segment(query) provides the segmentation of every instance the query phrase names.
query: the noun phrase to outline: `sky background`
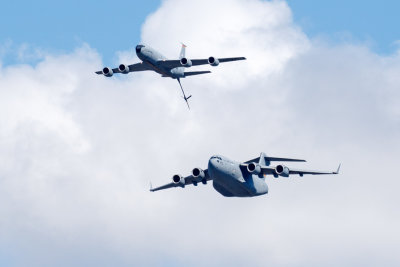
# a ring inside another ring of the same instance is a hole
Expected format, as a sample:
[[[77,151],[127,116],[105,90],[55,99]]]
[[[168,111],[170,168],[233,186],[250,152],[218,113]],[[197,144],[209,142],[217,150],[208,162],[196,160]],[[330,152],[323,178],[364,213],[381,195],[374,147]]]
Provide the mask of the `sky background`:
[[[399,266],[400,258],[397,251],[400,246],[399,179],[395,171],[400,155],[400,57],[398,20],[394,14],[400,5],[394,1],[377,4],[371,1],[334,2],[233,0],[167,0],[130,2],[119,5],[96,1],[55,3],[48,1],[2,3],[0,20],[4,26],[0,34],[0,266],[144,266],[249,266]],[[269,195],[246,199],[221,197],[210,184],[152,193],[148,191],[150,181],[155,185],[167,183],[175,173],[186,175],[195,167],[206,168],[209,157],[218,153],[241,162],[257,156],[262,151],[271,156],[305,158],[307,163],[293,163],[288,166],[309,169],[333,170],[342,162],[342,174],[335,176],[308,176],[285,179],[268,178]],[[135,43],[146,42],[170,58],[178,56],[181,41],[186,42],[188,58],[246,56],[246,61],[222,64],[218,67],[202,66],[190,70],[212,70],[211,74],[184,79],[182,83],[188,94],[192,94],[190,113],[181,98],[177,82],[149,72],[106,78],[92,73],[102,67],[138,61],[133,51]]]
[[[89,44],[100,53],[105,63],[110,64],[116,60],[115,51],[130,49],[140,41],[140,28],[147,16],[158,8],[162,1],[155,0],[126,2],[123,6],[109,4],[109,1],[78,1],[74,0],[61,2],[39,0],[34,2],[30,1],[6,2],[0,12],[0,21],[2,25],[7,25],[0,33],[0,41],[3,46],[8,46],[13,53],[3,53],[3,64],[22,63],[36,63],[38,59],[32,58],[27,59],[18,58],[17,51],[23,44],[33,49],[41,49],[53,52],[65,52],[70,51],[84,42]],[[293,13],[294,20],[310,38],[320,37],[333,42],[352,42],[367,43],[372,50],[381,54],[389,54],[395,52],[398,46],[397,42],[400,32],[397,26],[398,20],[397,12],[400,8],[400,2],[392,0],[387,0],[383,2],[354,0],[350,1],[318,1],[305,0],[299,1],[289,0],[288,3]]]

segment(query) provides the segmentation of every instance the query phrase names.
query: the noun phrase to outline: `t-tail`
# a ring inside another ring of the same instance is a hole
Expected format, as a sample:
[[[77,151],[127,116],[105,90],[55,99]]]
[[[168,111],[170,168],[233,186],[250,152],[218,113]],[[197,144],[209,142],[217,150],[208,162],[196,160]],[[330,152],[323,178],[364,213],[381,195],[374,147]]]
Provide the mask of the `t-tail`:
[[[260,157],[255,158],[245,162],[246,163],[256,162],[260,164],[262,166],[269,166],[271,162],[272,161],[276,161],[295,162],[305,162],[305,160],[301,159],[286,158],[274,157],[267,156],[266,154],[262,152],[260,155]]]

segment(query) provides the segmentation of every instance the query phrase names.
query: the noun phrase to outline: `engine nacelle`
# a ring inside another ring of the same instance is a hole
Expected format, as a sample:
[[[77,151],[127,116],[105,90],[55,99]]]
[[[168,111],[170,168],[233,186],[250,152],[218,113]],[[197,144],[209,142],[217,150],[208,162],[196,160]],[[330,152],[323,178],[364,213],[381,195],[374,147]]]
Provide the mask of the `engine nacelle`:
[[[284,177],[289,177],[290,172],[289,168],[283,165],[279,165],[275,167],[275,170],[276,174],[277,174]]]
[[[118,68],[120,72],[125,74],[129,73],[129,68],[128,66],[124,64],[120,64]]]
[[[192,175],[194,179],[194,181],[198,182],[202,181],[205,177],[205,174],[203,170],[199,168],[194,168],[192,171]]]
[[[219,60],[216,58],[211,56],[211,57],[208,58],[208,63],[212,66],[218,66],[219,64]]]
[[[182,187],[184,187],[185,183],[185,181],[184,177],[181,177],[183,176],[176,174],[178,175],[175,175],[172,177],[173,183],[178,185]]]
[[[104,67],[102,71],[102,72],[104,76],[109,77],[113,76],[113,72],[112,69],[108,68],[109,67]]]
[[[252,162],[247,165],[247,169],[249,173],[256,175],[259,175],[260,174],[262,170],[261,171],[261,166],[259,164],[255,163]]]
[[[184,57],[185,58],[180,59],[180,62],[182,66],[187,67],[191,67],[192,65],[192,64],[191,60]]]

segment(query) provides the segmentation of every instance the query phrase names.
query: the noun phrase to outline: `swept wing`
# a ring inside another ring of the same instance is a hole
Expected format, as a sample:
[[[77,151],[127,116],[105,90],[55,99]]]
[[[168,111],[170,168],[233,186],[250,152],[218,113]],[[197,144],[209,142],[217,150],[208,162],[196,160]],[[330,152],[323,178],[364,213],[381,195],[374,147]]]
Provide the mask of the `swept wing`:
[[[261,165],[260,167],[262,175],[273,175],[277,177],[278,175],[287,177],[291,174],[296,174],[302,176],[305,174],[314,175],[324,175],[335,174],[339,174],[340,167],[340,163],[336,171],[323,171],[307,170],[290,168],[286,166],[281,165],[273,166],[265,166]],[[251,165],[255,166],[256,162],[252,161],[248,161],[241,164],[240,165],[242,169],[242,170],[247,169],[248,169],[249,165]]]
[[[324,175],[335,174],[339,174],[340,166],[340,164],[338,168],[336,171],[320,171],[308,170],[296,169],[288,168],[289,170],[289,175],[292,174],[297,174],[301,176],[305,174],[314,175]],[[270,174],[277,174],[276,171],[276,167],[265,166],[261,166],[262,173],[265,175]]]
[[[158,61],[157,64],[164,67],[171,68],[182,67],[181,61],[179,60],[160,60],[162,61]],[[192,61],[192,66],[204,65],[209,64],[209,63],[208,59],[190,59],[191,63]],[[219,63],[229,62],[234,61],[243,60],[247,59],[244,57],[233,57],[229,58],[218,58]]]
[[[183,177],[181,182],[173,182],[154,188],[150,188],[151,193],[152,192],[166,189],[176,187],[180,187],[184,188],[186,185],[190,185],[192,184],[197,185],[198,181],[197,178],[192,175],[188,175],[190,176]],[[204,185],[207,181],[212,180],[208,174],[208,170],[206,169],[202,171],[204,172],[204,178],[199,182],[202,182]]]
[[[154,70],[150,65],[144,62],[142,62],[133,64],[127,66],[129,70],[127,71],[130,72],[145,71],[150,70]],[[112,71],[114,73],[128,73],[122,71],[118,68],[113,68]],[[97,71],[94,73],[99,74],[103,74],[103,71]]]

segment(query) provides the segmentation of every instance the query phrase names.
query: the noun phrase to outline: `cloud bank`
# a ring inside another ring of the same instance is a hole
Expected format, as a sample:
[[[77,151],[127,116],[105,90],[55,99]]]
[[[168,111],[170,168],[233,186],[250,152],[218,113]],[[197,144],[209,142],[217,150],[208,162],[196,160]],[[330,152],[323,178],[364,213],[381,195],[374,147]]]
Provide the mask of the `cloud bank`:
[[[190,113],[179,95],[179,88],[176,81],[159,77],[153,73],[140,73],[107,79],[92,74],[102,66],[100,55],[87,44],[69,54],[47,55],[35,66],[17,65],[0,68],[0,260],[9,265],[57,266],[86,265],[249,265],[261,266],[270,265],[399,265],[400,259],[395,250],[400,244],[397,188],[400,184],[394,170],[399,157],[400,103],[400,53],[387,56],[376,55],[366,46],[348,43],[336,44],[308,38],[293,21],[290,7],[283,1],[197,1],[164,0],[159,9],[148,17],[142,27],[142,40],[172,58],[178,55],[180,40],[188,45],[187,57],[228,56],[247,56],[247,61],[200,68],[213,70],[212,74],[185,79],[182,84],[192,96]],[[304,168],[334,169],[339,162],[343,163],[342,175],[332,177],[310,177],[268,180],[270,194],[252,199],[225,199],[209,185],[152,193],[148,192],[148,183],[163,184],[175,173],[188,174],[193,167],[205,167],[210,156],[216,153],[243,161],[262,152],[272,155],[307,158]],[[119,52],[121,64],[135,60],[132,50]]]

